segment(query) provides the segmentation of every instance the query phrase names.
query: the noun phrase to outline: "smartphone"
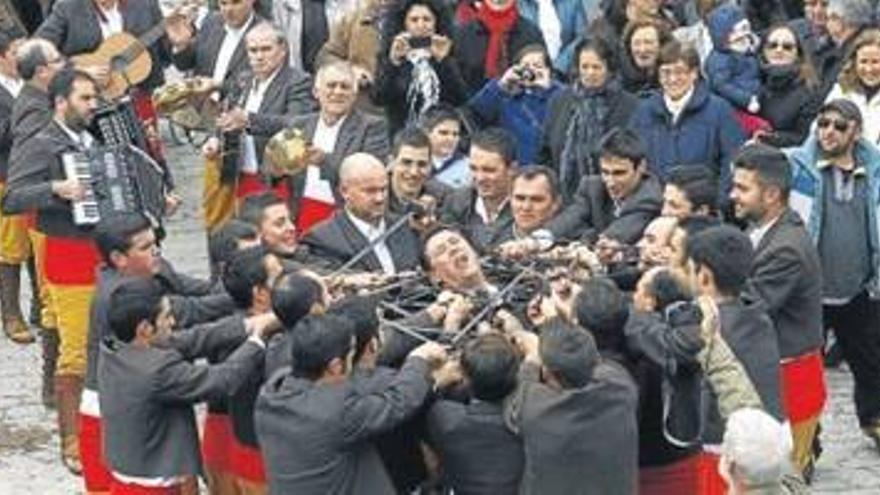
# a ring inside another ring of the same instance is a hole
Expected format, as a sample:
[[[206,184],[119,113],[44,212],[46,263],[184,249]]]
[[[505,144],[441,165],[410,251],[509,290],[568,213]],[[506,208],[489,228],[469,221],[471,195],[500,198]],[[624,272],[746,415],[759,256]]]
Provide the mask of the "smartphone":
[[[431,37],[412,37],[407,40],[410,48],[414,49],[429,48],[431,44]]]

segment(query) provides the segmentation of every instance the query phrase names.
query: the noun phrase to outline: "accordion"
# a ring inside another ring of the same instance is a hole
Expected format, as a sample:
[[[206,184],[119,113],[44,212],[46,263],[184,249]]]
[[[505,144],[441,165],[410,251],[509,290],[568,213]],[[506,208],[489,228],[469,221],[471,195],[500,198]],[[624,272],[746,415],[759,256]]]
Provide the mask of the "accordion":
[[[108,103],[97,109],[93,118],[93,132],[101,143],[106,146],[115,146],[132,145],[142,150],[149,152],[148,141],[143,125],[138,115],[132,97],[123,97],[117,101]]]
[[[132,145],[97,147],[84,151],[66,153],[61,156],[66,178],[76,177],[85,188],[85,198],[72,203],[73,217],[74,224],[82,226],[94,225],[104,218],[116,213],[138,211],[147,216],[153,226],[158,228],[164,215],[165,201],[165,191],[164,172],[148,154]]]

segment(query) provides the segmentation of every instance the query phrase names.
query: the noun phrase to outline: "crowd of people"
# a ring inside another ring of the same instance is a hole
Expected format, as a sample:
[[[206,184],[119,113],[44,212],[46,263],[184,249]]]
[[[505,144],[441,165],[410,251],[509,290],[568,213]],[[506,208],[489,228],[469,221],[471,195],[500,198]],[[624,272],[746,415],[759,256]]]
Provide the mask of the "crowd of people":
[[[58,0],[47,2],[0,1],[0,294],[3,330],[11,342],[43,346],[42,403],[57,411],[62,461],[89,494],[227,494],[807,494],[819,458],[828,342],[832,341],[854,375],[856,414],[864,433],[880,451],[880,12],[872,0],[213,0]],[[83,203],[96,200],[97,178],[71,174],[71,158],[131,148],[161,172],[161,216],[143,204],[83,221]],[[204,184],[175,181],[161,143],[157,113],[171,66],[208,95],[190,95],[187,105],[202,120]],[[188,188],[200,188],[212,276],[205,281],[180,272],[161,256],[164,217],[173,215]],[[123,32],[141,38],[152,65],[119,96],[110,89],[141,49],[129,48],[104,63],[87,57]],[[97,117],[133,111],[136,140],[119,148]],[[23,315],[19,298],[23,269],[33,284],[32,314]],[[279,162],[278,146],[300,149]]]

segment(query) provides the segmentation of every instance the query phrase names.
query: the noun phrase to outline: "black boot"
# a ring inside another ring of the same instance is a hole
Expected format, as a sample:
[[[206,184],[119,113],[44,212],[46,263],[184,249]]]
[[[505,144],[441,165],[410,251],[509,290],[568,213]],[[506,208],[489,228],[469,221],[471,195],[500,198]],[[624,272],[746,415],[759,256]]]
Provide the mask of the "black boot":
[[[56,409],[56,404],[54,386],[54,378],[59,352],[59,335],[57,329],[43,329],[41,332],[41,337],[43,364],[42,373],[42,404],[48,409]]]
[[[35,326],[42,326],[42,321],[41,315],[42,309],[42,305],[40,297],[40,292],[38,278],[34,258],[32,255],[26,263],[31,286],[31,304],[28,319],[31,324]]]

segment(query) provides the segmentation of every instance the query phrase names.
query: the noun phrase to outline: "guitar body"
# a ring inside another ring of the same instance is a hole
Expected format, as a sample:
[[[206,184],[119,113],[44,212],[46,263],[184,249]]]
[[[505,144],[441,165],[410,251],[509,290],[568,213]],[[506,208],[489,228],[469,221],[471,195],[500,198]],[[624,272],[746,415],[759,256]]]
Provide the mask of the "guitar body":
[[[109,66],[110,72],[107,86],[102,90],[107,98],[115,99],[123,95],[129,87],[141,83],[150,75],[152,68],[152,61],[149,51],[139,39],[125,32],[121,32],[110,36],[102,42],[96,51],[72,57],[74,65],[79,68],[85,68],[99,66]]]

